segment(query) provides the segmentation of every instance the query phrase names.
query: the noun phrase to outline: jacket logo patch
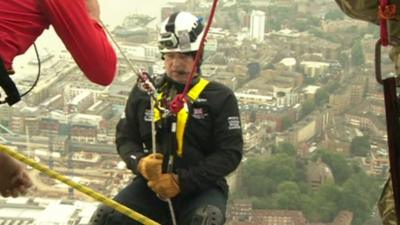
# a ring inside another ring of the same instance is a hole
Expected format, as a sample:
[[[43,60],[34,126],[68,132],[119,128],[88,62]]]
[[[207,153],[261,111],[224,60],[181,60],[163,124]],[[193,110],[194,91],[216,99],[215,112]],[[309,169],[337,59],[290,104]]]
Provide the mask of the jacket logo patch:
[[[203,98],[199,98],[194,102],[207,102],[207,99]]]
[[[151,122],[152,120],[152,111],[150,109],[146,109],[144,113],[144,120],[147,122]]]
[[[204,119],[208,114],[204,112],[203,108],[193,108],[193,112],[192,116],[197,119]]]
[[[231,117],[228,117],[228,126],[229,124],[228,128],[229,130],[240,129],[241,129],[240,125],[240,121],[239,117],[235,116]]]

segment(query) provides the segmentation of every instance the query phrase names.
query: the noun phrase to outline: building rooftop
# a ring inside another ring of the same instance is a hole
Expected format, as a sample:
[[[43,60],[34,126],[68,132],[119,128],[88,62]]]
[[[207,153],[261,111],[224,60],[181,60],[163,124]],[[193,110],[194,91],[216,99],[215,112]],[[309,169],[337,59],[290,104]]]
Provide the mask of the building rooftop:
[[[97,208],[98,203],[92,202],[75,201],[73,200],[65,201],[57,199],[35,198],[20,197],[15,199],[11,198],[0,198],[0,224],[24,224],[47,225],[67,225],[72,223],[78,225],[88,225],[92,216]]]
[[[320,86],[313,85],[310,85],[306,86],[303,90],[305,93],[310,94],[315,94],[318,89],[320,89]]]
[[[296,59],[292,57],[288,58],[284,58],[279,62],[282,64],[286,66],[292,66],[296,65]]]

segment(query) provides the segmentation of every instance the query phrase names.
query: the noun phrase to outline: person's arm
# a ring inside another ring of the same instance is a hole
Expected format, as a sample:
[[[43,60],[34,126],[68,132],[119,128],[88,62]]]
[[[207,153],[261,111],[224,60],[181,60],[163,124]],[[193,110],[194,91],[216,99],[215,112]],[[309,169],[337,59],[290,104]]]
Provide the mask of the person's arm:
[[[217,181],[222,179],[236,169],[240,162],[242,157],[242,153],[243,143],[239,112],[237,101],[233,93],[225,87],[218,96],[220,100],[212,102],[217,103],[213,106],[216,113],[213,117],[214,128],[213,133],[215,140],[214,152],[203,160],[196,166],[190,167],[187,169],[178,169],[179,184],[182,194],[193,193],[207,188],[214,185]]]
[[[32,183],[22,164],[12,158],[6,154],[0,152],[0,192],[1,196],[6,197],[12,196],[13,197],[17,197],[26,193],[28,188],[32,186]]]
[[[100,9],[99,4],[97,0],[86,0],[86,2],[88,13],[90,17],[98,22],[100,22]]]
[[[116,144],[118,153],[122,159],[123,159],[127,166],[134,174],[138,175],[138,164],[141,158],[145,156],[143,149],[143,141],[141,137],[140,130],[140,126],[138,117],[138,113],[143,103],[143,96],[148,97],[140,91],[136,84],[129,96],[125,110],[125,118],[120,119],[117,125],[116,134]]]
[[[41,0],[42,11],[47,17],[49,22],[53,27],[80,68],[89,80],[100,85],[109,85],[112,81],[116,74],[117,68],[117,59],[116,54],[103,29],[99,22],[99,10],[97,0]]]

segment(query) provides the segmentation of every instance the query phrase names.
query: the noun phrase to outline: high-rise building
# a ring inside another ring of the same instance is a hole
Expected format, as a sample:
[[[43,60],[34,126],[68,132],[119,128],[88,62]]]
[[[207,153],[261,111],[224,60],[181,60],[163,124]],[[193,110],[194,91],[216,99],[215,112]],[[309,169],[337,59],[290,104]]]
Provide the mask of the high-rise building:
[[[253,10],[251,14],[250,21],[250,36],[258,42],[262,42],[264,40],[265,22],[265,12],[257,10]]]

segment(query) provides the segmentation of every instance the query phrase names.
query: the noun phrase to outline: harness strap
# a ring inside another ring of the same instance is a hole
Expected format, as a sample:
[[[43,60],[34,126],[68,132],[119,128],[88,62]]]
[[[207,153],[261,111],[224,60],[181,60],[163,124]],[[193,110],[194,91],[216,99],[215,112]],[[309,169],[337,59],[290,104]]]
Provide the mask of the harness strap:
[[[188,108],[186,102],[185,105],[178,113],[177,116],[177,129],[176,133],[177,139],[177,155],[181,157],[183,153],[183,138],[186,125],[188,117]],[[207,85],[210,82],[204,79],[200,79],[198,83],[190,89],[190,90],[187,95],[190,99],[191,103],[192,102],[196,101],[199,96]]]
[[[177,147],[176,151],[178,156],[182,157],[183,153],[183,141],[185,129],[188,118],[188,111],[189,111],[188,107],[187,102],[185,102],[183,107],[181,108],[177,114],[177,124],[176,133]],[[187,95],[189,98],[190,102],[192,102],[196,101],[206,86],[208,85],[209,81],[205,79],[201,78],[200,78],[199,82],[193,86],[190,90]],[[161,114],[159,110],[155,107],[154,108],[154,120],[155,122],[161,119]],[[159,101],[163,98],[163,94],[161,93],[157,96],[157,100]]]
[[[0,59],[0,87],[3,89],[7,96],[5,99],[5,101],[0,102],[0,104],[6,103],[6,102],[11,106],[21,100],[21,97],[17,88],[15,84],[11,78],[10,77],[7,71],[1,58]]]

